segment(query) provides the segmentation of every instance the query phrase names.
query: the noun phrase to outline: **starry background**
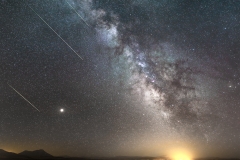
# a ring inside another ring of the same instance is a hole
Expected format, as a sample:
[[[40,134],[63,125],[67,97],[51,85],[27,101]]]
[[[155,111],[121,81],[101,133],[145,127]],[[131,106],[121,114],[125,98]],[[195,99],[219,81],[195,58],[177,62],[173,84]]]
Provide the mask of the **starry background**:
[[[177,152],[187,153],[189,157],[205,157],[209,156],[228,157],[240,157],[239,151],[240,145],[240,55],[239,51],[240,17],[240,1],[220,0],[209,1],[171,0],[79,0],[40,1],[26,0],[0,0],[0,31],[1,35],[0,52],[0,148],[14,152],[20,152],[24,150],[32,150],[41,148],[54,155],[87,156],[114,156],[121,155],[154,156],[165,155],[170,157]],[[84,59],[81,60],[30,8],[31,7]],[[9,84],[39,109],[40,113],[12,89]],[[59,111],[64,108],[64,112]]]

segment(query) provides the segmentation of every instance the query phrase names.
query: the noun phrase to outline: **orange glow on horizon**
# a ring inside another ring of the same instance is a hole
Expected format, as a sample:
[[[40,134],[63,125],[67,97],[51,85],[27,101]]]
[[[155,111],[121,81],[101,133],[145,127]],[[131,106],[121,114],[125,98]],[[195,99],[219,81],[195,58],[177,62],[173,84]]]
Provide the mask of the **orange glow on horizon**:
[[[8,152],[12,152],[15,153],[15,151],[11,149],[5,148],[2,149]]]
[[[169,157],[173,160],[192,160],[193,158],[193,156],[191,152],[185,149],[173,149],[175,150],[171,150],[169,154]]]

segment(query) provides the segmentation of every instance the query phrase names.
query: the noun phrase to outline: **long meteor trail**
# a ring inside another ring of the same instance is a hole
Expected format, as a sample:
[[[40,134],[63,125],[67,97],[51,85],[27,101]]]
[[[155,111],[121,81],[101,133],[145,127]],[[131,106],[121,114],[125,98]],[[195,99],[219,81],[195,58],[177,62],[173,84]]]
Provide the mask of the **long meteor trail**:
[[[83,60],[83,59],[70,45],[56,32],[43,18],[36,12],[35,11],[33,8],[28,5],[29,8],[43,21],[56,35],[70,48],[77,56]]]
[[[71,4],[66,1],[66,2],[72,9],[82,20],[89,28],[90,26],[84,19],[74,8]]]
[[[38,111],[41,112],[30,102],[20,93],[13,87],[9,84],[7,83],[9,87],[10,87],[17,93],[26,101],[33,107]]]

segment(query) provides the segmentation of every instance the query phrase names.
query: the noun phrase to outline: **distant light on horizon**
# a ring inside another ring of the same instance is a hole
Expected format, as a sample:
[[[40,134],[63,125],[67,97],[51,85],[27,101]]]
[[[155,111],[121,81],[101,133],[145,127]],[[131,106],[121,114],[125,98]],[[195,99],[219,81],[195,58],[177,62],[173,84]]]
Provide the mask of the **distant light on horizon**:
[[[190,151],[183,149],[178,149],[171,151],[170,159],[171,158],[173,160],[192,160],[193,158],[192,153],[191,155]]]

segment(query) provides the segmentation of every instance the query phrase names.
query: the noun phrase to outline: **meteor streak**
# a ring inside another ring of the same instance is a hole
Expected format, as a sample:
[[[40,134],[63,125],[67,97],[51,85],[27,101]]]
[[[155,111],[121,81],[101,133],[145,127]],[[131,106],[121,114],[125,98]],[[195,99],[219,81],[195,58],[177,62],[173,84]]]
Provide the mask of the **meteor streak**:
[[[29,8],[43,21],[56,35],[70,48],[77,56],[83,60],[83,59],[70,45],[56,32],[43,18],[36,12],[35,11],[33,8],[28,5]]]
[[[83,18],[74,8],[71,4],[66,1],[66,2],[72,9],[82,20],[89,28],[90,26]]]
[[[26,101],[33,107],[40,112],[34,105],[30,102],[20,93],[13,87],[9,84],[7,83],[9,87],[10,87],[17,93]]]

